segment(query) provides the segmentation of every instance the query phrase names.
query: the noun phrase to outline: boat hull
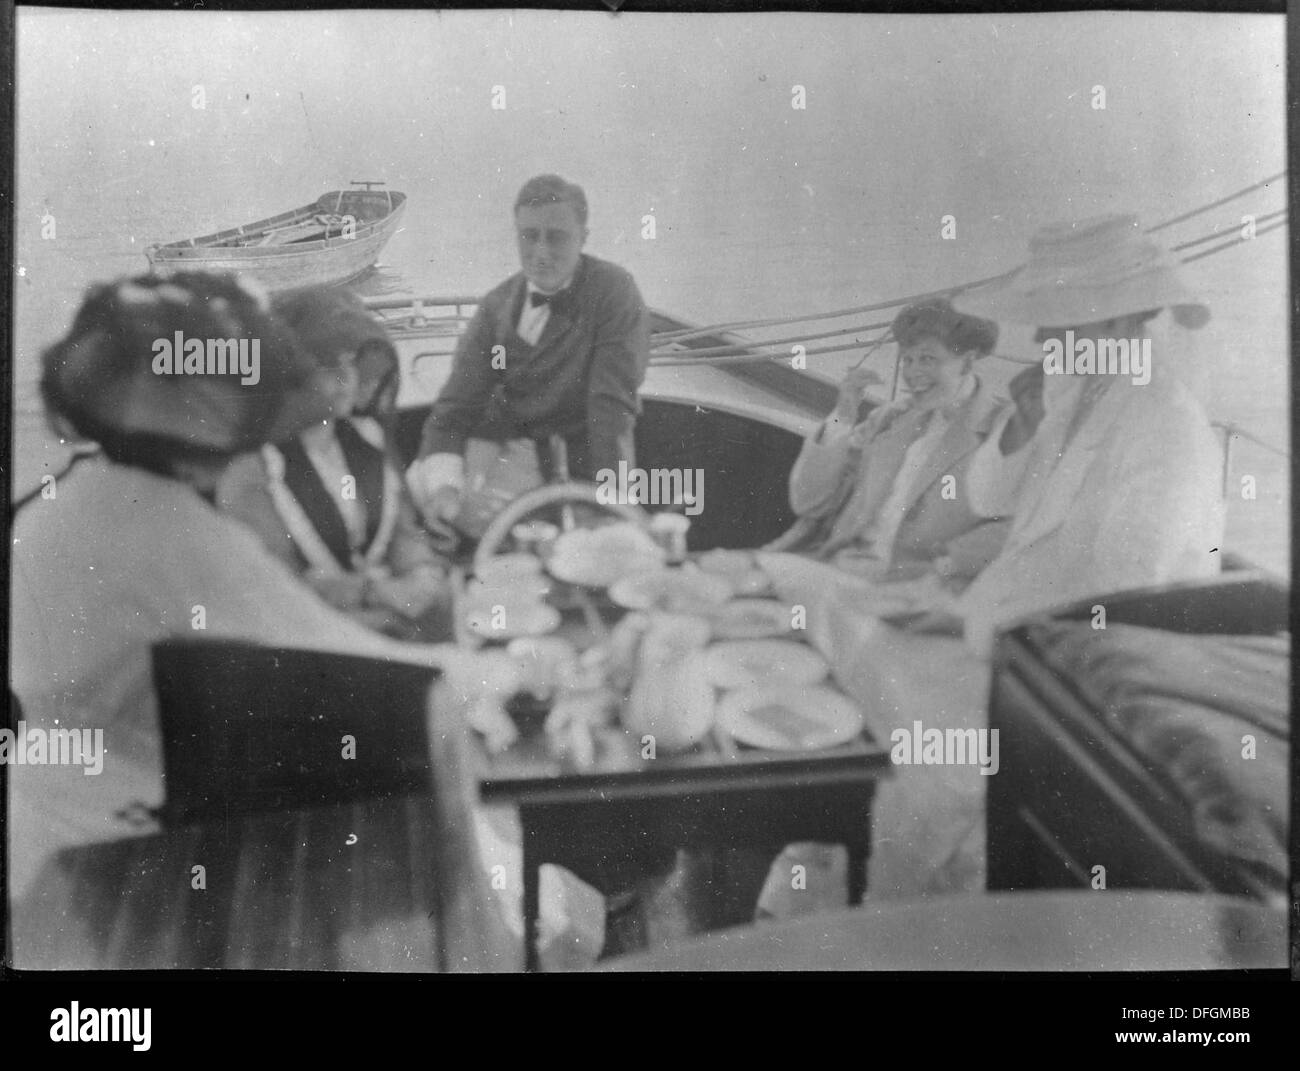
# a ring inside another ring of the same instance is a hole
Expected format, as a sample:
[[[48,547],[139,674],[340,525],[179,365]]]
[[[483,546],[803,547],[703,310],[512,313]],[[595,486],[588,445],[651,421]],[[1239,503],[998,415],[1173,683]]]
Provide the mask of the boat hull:
[[[315,286],[340,284],[355,278],[373,266],[383,248],[399,227],[405,208],[405,197],[397,194],[392,210],[376,221],[359,221],[352,236],[336,235],[318,240],[285,245],[233,248],[228,244],[232,236],[257,233],[257,229],[273,221],[264,221],[203,238],[153,247],[146,252],[151,266],[157,269],[233,273],[256,282],[269,291],[279,293]],[[296,211],[296,215],[319,207],[319,203]],[[293,219],[295,213],[286,213],[284,219]]]

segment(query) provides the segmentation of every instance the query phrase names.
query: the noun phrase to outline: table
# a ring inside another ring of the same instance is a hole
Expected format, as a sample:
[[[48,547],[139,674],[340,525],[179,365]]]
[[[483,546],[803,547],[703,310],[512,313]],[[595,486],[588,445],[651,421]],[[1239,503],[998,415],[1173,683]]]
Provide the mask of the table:
[[[870,807],[877,780],[889,770],[889,753],[864,736],[839,748],[813,753],[741,751],[713,737],[688,754],[642,760],[629,737],[626,748],[617,748],[613,734],[606,734],[594,768],[583,771],[567,768],[547,752],[544,741],[531,736],[498,756],[480,756],[479,787],[482,801],[517,805],[523,834],[523,895],[525,970],[536,971],[540,865],[545,862],[566,866],[585,878],[592,864],[611,859],[629,862],[649,858],[666,848],[709,847],[748,847],[770,849],[774,858],[786,843],[801,841],[844,844],[849,854],[849,903],[860,903],[865,892],[865,868],[870,849]]]
[[[480,746],[475,765],[481,802],[517,806],[522,830],[525,970],[538,969],[539,867],[546,862],[566,866],[588,881],[593,867],[611,859],[634,866],[674,848],[751,848],[769,850],[774,858],[786,843],[802,841],[843,844],[849,855],[849,902],[860,903],[865,892],[867,860],[870,852],[870,811],[877,781],[892,770],[888,753],[866,732],[842,746],[815,752],[779,752],[742,748],[716,727],[705,740],[687,753],[642,759],[639,740],[617,726],[596,732],[596,761],[584,770],[551,754],[540,731],[523,737],[503,753],[492,755]],[[623,611],[592,601],[567,614],[561,633],[575,640],[584,628],[599,628],[592,615],[610,616]]]
[[[541,729],[526,735],[501,754],[489,754],[480,741],[475,767],[481,802],[517,807],[523,839],[524,967],[530,972],[538,969],[539,868],[545,863],[558,863],[607,894],[603,864],[613,861],[626,874],[646,870],[669,849],[755,849],[778,855],[785,845],[804,840],[844,845],[849,855],[849,903],[860,903],[866,891],[866,863],[871,850],[871,804],[878,780],[892,771],[889,752],[866,730],[844,745],[821,751],[764,751],[741,746],[718,727],[687,753],[642,759],[639,738],[616,726],[592,730],[597,753],[591,766],[580,769],[552,754]],[[626,612],[605,596],[577,585],[559,584],[550,600],[563,614],[557,633],[581,650],[607,636],[609,626]],[[454,577],[456,638],[463,646],[478,647],[485,641],[468,631],[460,606],[465,594],[464,577]]]

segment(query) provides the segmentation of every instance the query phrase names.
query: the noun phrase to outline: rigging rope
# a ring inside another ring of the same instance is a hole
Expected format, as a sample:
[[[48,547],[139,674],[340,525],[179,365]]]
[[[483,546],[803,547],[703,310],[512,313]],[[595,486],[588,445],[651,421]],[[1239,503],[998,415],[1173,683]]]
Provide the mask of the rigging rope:
[[[1243,242],[1252,240],[1239,235],[1222,244],[1183,259],[1182,263],[1186,264],[1203,258],[1236,246]],[[1282,219],[1263,228],[1258,229],[1255,233],[1256,238],[1284,226],[1288,223],[1287,219]]]
[[[706,351],[684,351],[679,355],[652,356],[651,362],[655,367],[664,366],[697,364],[720,365],[739,363],[747,363],[766,359],[784,361],[790,360],[791,354],[782,352],[766,353],[752,350],[746,353],[702,357],[695,355]],[[805,356],[851,351],[861,349],[862,343],[855,341],[834,346],[818,347],[805,350]]]
[[[656,348],[651,354],[651,363],[655,365],[685,365],[695,363],[740,363],[759,360],[789,360],[790,352],[774,352],[760,348],[776,345],[788,345],[864,331],[891,327],[891,322],[880,322],[832,331],[794,336],[773,340],[744,340],[703,348],[665,351]],[[665,342],[678,342],[689,337],[706,337],[729,329],[725,326],[670,332],[653,336],[656,347]],[[1238,234],[1212,247],[1181,259],[1181,263],[1188,264],[1234,247],[1253,239]],[[1278,210],[1258,217],[1256,222],[1268,222],[1254,232],[1254,239],[1287,225],[1288,221],[1286,210]],[[1181,251],[1225,237],[1228,232],[1218,231],[1176,246],[1172,251]],[[806,350],[804,355],[836,353],[855,349],[863,343],[855,342]],[[982,281],[901,301],[905,303],[931,296],[949,295],[992,280]],[[875,340],[857,364],[861,364],[889,336],[887,331],[880,339]],[[897,301],[863,308],[893,308]],[[757,321],[747,326],[797,321]]]
[[[1150,228],[1147,233],[1154,233],[1218,207],[1286,176],[1288,170],[1284,170],[1276,174],[1226,196],[1218,200],[1167,220]]]
[[[701,327],[687,327],[654,334],[653,341],[656,346],[672,342],[683,342],[724,332],[755,329],[821,320],[833,319],[904,306],[935,297],[944,297],[1004,279],[1019,271],[1018,267],[1009,271],[952,287],[920,293],[890,300],[823,313],[725,323]],[[1154,233],[1195,217],[1265,186],[1287,175],[1285,170],[1214,201],[1148,228],[1146,233]],[[1223,236],[1226,232],[1220,231],[1174,247],[1174,252]],[[1280,213],[1274,212],[1258,218],[1257,223],[1275,217]],[[1275,225],[1257,230],[1257,235],[1273,229]],[[1195,255],[1182,261],[1186,264],[1201,257]],[[862,328],[845,328],[843,333]],[[825,338],[828,333],[809,337]]]
[[[767,360],[788,361],[791,353],[765,351],[757,347],[782,344],[793,340],[742,342],[720,346],[666,353],[651,353],[651,363],[656,366],[681,366],[693,364],[733,364]],[[1182,259],[1182,263],[1189,263],[1228,249],[1250,240],[1239,235],[1216,246]],[[804,357],[857,350],[863,344],[857,340],[837,345],[805,349]],[[874,350],[890,339],[887,329],[881,337],[873,341],[855,366],[861,365]],[[1269,225],[1256,230],[1256,238],[1288,224],[1286,219],[1277,219]],[[860,326],[853,329],[858,331],[892,327],[892,321]],[[819,334],[817,338],[831,337],[846,333],[849,329],[844,331]],[[1186,245],[1199,244],[1208,239],[1222,236],[1222,232],[1217,235],[1210,235]],[[1285,214],[1276,212],[1269,214],[1270,218]],[[897,367],[895,373],[895,390],[897,377]],[[802,336],[806,340],[815,336]]]
[[[1219,231],[1182,243],[1171,248],[1171,252],[1179,252],[1208,242],[1225,238],[1232,231]],[[1253,222],[1257,225],[1287,214],[1287,209],[1282,209],[1256,217]],[[1234,229],[1240,234],[1241,228],[1234,225]],[[1243,235],[1241,240],[1248,240]]]
[[[715,334],[719,332],[743,329],[750,329],[816,320],[830,319],[870,312],[875,312],[932,298],[946,296],[979,286],[998,281],[1014,273],[1018,268],[990,277],[951,287],[872,304],[847,308],[826,313],[760,320],[742,321],[706,327],[694,327],[654,334],[655,341],[681,341],[690,338]]]
[[[668,351],[668,355],[698,357],[725,356],[751,351],[755,345],[770,346],[792,344],[842,336],[850,333],[890,328],[893,320],[859,325],[852,328],[847,328],[814,334],[803,334],[782,339],[758,340],[751,342],[743,341],[705,348]],[[862,345],[862,341],[857,341],[855,345]]]

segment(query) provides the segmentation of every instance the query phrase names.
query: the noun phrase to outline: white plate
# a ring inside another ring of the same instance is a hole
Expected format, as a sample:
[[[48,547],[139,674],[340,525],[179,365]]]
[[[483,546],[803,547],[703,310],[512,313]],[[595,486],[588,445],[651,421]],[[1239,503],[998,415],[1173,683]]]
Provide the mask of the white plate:
[[[543,564],[531,554],[514,553],[494,557],[485,562],[477,574],[477,578],[485,583],[494,585],[499,582],[508,583],[521,577],[530,577],[540,575]]]
[[[717,608],[712,615],[714,635],[721,639],[751,639],[769,637],[801,638],[802,633],[792,629],[792,613],[790,605],[774,600],[750,598],[733,600]]]
[[[490,581],[472,577],[466,585],[465,592],[466,602],[491,605],[501,603],[506,605],[540,601],[549,594],[556,583],[550,578],[538,572],[508,579],[492,575]]]
[[[466,604],[462,611],[464,623],[469,630],[489,640],[503,640],[524,636],[538,636],[551,632],[560,625],[561,615],[557,609],[548,604],[537,602],[524,602],[513,605],[475,602]]]
[[[698,567],[706,573],[723,577],[727,580],[736,596],[745,597],[757,597],[769,594],[772,589],[771,578],[755,564],[753,551],[742,551],[718,549],[702,553],[695,561]]]
[[[791,686],[816,684],[825,678],[829,668],[824,658],[809,646],[789,640],[769,639],[726,641],[712,645],[707,652],[707,673],[712,683],[723,688],[738,688],[787,685]]]
[[[756,567],[753,552],[746,550],[715,549],[700,554],[695,560],[698,566],[704,571],[728,576],[747,573]]]
[[[566,582],[595,587],[606,587],[622,577],[633,573],[661,567],[664,553],[648,534],[631,524],[615,524],[596,529],[576,529],[564,533],[558,538],[546,567],[552,575]]]
[[[727,601],[732,596],[731,587],[724,578],[701,573],[695,570],[673,570],[660,568],[624,576],[609,588],[610,599],[618,605],[637,610],[659,609],[672,613],[689,613],[693,611],[709,611]]]
[[[825,686],[797,687],[782,686],[737,689],[724,695],[717,709],[717,723],[738,741],[760,748],[787,751],[824,749],[850,740],[863,729],[863,716],[855,704],[842,694]]]
[[[741,597],[759,597],[768,595],[773,593],[773,585],[768,574],[760,569],[756,568],[743,573],[729,574],[725,577],[732,586],[734,594]]]

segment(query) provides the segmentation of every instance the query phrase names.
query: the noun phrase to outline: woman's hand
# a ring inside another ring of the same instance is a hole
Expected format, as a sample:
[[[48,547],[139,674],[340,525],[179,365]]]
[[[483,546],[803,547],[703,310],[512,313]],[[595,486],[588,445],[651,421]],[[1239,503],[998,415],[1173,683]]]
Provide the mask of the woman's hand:
[[[445,574],[433,567],[420,567],[400,577],[372,576],[368,585],[367,601],[372,605],[387,608],[409,618],[418,618],[428,611],[437,601],[450,599],[450,587]]]
[[[943,611],[928,611],[908,620],[904,626],[905,631],[918,634],[939,635],[958,637],[963,636],[965,625],[963,619],[951,613]]]
[[[340,610],[353,610],[362,606],[366,579],[363,575],[355,573],[339,574],[328,573],[322,570],[312,569],[306,573],[306,580],[321,598]]]
[[[850,369],[840,385],[835,411],[836,418],[848,423],[856,423],[857,414],[868,386],[882,385],[884,381],[880,375],[870,368],[859,367]]]
[[[444,485],[422,500],[417,497],[416,502],[426,528],[435,538],[436,544],[441,548],[449,545],[453,547],[459,542],[459,534],[452,523],[461,511],[463,499],[461,492],[453,487]]]
[[[1015,405],[1015,410],[1005,428],[999,445],[1002,453],[1006,455],[1016,452],[1032,438],[1045,413],[1043,402],[1044,370],[1041,365],[1034,365],[1018,374],[1009,382],[1008,388]]]

